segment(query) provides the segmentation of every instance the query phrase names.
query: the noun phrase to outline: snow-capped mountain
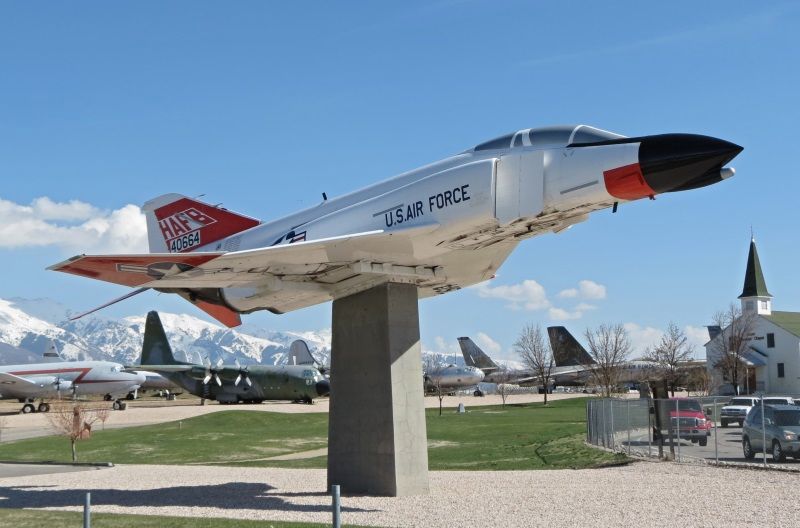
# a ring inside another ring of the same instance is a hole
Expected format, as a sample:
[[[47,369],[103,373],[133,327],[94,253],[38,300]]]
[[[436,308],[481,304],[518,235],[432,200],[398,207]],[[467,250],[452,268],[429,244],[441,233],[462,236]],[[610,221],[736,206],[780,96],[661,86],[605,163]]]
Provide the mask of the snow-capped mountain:
[[[25,358],[40,358],[52,339],[65,359],[98,359],[115,361],[130,365],[138,363],[142,345],[145,316],[132,316],[117,320],[100,317],[88,317],[75,321],[67,320],[72,310],[51,299],[0,299],[0,363],[26,362]],[[294,339],[304,339],[317,359],[324,363],[329,361],[331,330],[291,332],[275,332],[251,326],[231,329],[184,314],[159,313],[160,317],[177,359],[201,363],[207,356],[212,362],[221,357],[227,364],[237,359],[243,364],[274,364],[281,361]]]
[[[55,342],[62,356],[68,360],[96,359],[114,361],[127,365],[139,364],[146,316],[138,315],[118,319],[90,316],[69,322],[68,317],[75,312],[57,301],[49,299],[0,299],[0,365],[40,361],[51,340]],[[331,330],[284,332],[271,331],[251,324],[232,329],[188,315],[160,312],[159,315],[177,359],[202,364],[207,356],[213,363],[220,357],[227,364],[237,360],[242,364],[277,364],[283,361],[293,340],[304,340],[317,360],[324,364],[330,363]],[[423,363],[432,366],[453,363],[464,365],[461,354],[423,350]]]

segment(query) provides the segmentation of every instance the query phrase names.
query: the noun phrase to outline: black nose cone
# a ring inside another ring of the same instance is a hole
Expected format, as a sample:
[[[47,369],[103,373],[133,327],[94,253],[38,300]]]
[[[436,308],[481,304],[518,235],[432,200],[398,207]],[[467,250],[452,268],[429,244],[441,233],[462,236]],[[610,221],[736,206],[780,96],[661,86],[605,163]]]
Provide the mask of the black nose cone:
[[[315,385],[316,391],[319,396],[327,396],[330,392],[330,384],[329,380],[325,379],[325,380],[318,381]]]
[[[660,193],[687,190],[706,186],[720,181],[727,176],[721,171],[724,166],[743,150],[741,146],[713,137],[689,134],[664,134],[645,137],[641,139],[639,151],[639,162],[643,177],[656,194]]]

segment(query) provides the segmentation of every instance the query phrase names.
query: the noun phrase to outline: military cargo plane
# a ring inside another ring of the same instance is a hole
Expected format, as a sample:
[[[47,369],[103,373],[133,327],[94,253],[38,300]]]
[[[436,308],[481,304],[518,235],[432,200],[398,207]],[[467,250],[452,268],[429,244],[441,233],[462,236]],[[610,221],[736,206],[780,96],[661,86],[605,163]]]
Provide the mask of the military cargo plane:
[[[147,315],[141,361],[141,365],[148,370],[157,372],[189,392],[204,399],[216,400],[221,403],[260,403],[266,400],[285,400],[312,403],[314,398],[327,395],[330,390],[330,384],[317,369],[308,366],[294,365],[272,366],[240,366],[237,360],[235,365],[224,365],[221,360],[213,365],[207,358],[205,366],[179,361],[175,359],[157,312],[151,311]]]
[[[138,288],[102,307],[149,289],[177,294],[230,327],[241,324],[240,314],[261,310],[282,313],[354,294],[388,281],[415,284],[420,298],[443,294],[491,279],[520,241],[546,233],[559,233],[587,219],[590,213],[630,201],[712,185],[733,175],[734,170],[725,166],[743,147],[712,137],[688,134],[668,134],[628,137],[582,124],[519,130],[481,144],[450,157],[334,199],[324,198],[319,205],[267,223],[177,194],[164,194],[144,204],[150,253],[129,255],[80,255],[55,265],[50,269]]]

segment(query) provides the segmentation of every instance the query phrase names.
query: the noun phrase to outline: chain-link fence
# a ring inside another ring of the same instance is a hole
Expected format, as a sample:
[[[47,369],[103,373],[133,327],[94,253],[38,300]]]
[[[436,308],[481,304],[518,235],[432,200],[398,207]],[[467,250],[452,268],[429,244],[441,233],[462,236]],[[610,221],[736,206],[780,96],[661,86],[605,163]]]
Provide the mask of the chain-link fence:
[[[686,462],[693,461],[767,463],[768,455],[773,462],[785,462],[787,458],[795,457],[794,464],[800,464],[800,397],[747,395],[734,397],[709,397],[658,399],[590,398],[587,402],[587,443],[635,456],[657,457]]]

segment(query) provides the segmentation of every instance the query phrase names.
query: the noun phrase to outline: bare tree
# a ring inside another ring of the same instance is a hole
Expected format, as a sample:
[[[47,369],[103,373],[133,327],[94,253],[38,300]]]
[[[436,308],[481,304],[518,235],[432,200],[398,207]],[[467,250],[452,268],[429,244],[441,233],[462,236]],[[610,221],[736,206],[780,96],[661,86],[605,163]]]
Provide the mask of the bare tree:
[[[603,397],[610,397],[615,390],[619,379],[622,367],[630,355],[632,348],[627,332],[621,324],[612,325],[604,324],[595,329],[586,329],[585,334],[588,345],[588,352],[594,363],[587,366],[593,379],[601,387]]]
[[[715,359],[712,367],[719,370],[723,379],[731,384],[735,394],[739,395],[739,385],[744,373],[746,377],[746,365],[744,361],[744,356],[747,351],[752,338],[757,320],[756,313],[742,313],[741,308],[732,302],[727,309],[716,313],[713,320],[722,330],[721,334],[712,341],[711,346]]]
[[[547,405],[548,401],[548,389],[550,385],[552,376],[552,370],[554,366],[554,358],[553,353],[549,344],[549,340],[545,340],[539,325],[528,324],[523,329],[514,345],[514,349],[524,363],[541,382],[544,388],[544,404]]]
[[[91,426],[94,422],[96,418],[94,409],[89,408],[86,404],[75,402],[61,402],[52,409],[46,416],[51,425],[57,434],[67,437],[70,441],[73,462],[77,462],[76,443],[79,439],[85,439],[89,437],[91,433]]]
[[[670,322],[667,331],[656,345],[646,350],[644,359],[655,364],[656,374],[667,383],[673,398],[675,395],[675,387],[682,374],[680,366],[690,360],[694,352],[693,348],[689,345],[687,336],[674,322]]]
[[[106,429],[105,428],[105,422],[111,417],[112,405],[106,404],[95,409],[94,413],[97,420],[99,420],[102,424],[102,430]]]
[[[435,359],[431,356],[427,356],[424,361],[424,390],[427,391],[430,387],[436,394],[439,401],[439,414],[441,417],[443,410],[443,400],[447,393],[442,390],[441,380],[442,382],[441,367]]]
[[[708,396],[711,390],[712,381],[707,369],[703,366],[691,368],[688,375],[688,385],[687,390],[691,390],[699,396]]]
[[[506,369],[499,371],[495,374],[494,378],[496,382],[496,392],[501,398],[503,409],[508,397],[513,392],[514,386],[509,382],[512,381],[512,374]]]

